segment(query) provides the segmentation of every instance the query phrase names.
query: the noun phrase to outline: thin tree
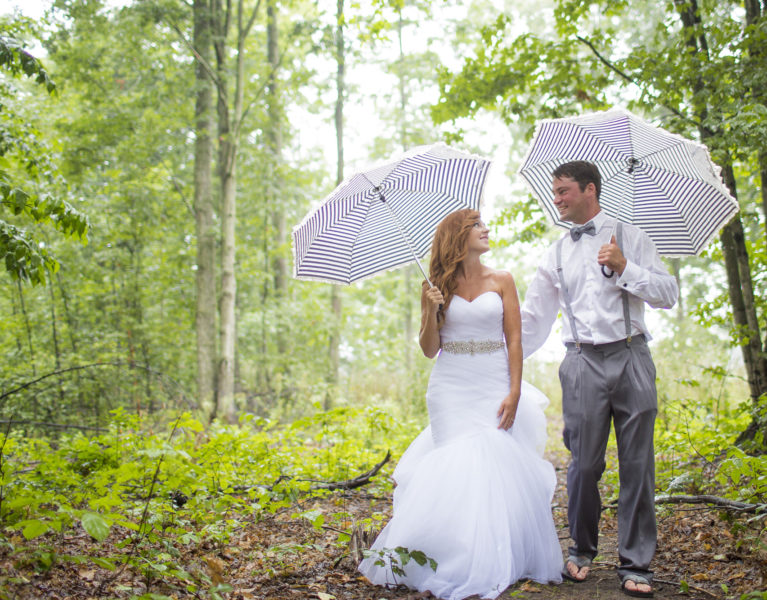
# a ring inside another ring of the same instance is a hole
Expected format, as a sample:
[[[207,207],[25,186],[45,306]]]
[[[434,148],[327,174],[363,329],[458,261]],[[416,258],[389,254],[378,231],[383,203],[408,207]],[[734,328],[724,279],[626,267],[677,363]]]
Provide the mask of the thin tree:
[[[337,0],[336,21],[334,45],[336,64],[336,97],[334,119],[336,138],[337,162],[336,185],[340,184],[344,177],[344,141],[343,137],[345,85],[345,48],[344,27],[345,23],[344,8],[344,0]],[[340,287],[332,284],[330,301],[332,316],[331,328],[328,342],[329,364],[328,383],[329,389],[325,397],[324,407],[326,411],[331,408],[339,376],[340,365],[339,354],[340,341],[341,337],[340,326],[342,311],[342,300]]]
[[[195,70],[196,94],[195,105],[194,196],[195,229],[197,238],[196,259],[196,319],[197,395],[199,406],[209,414],[213,412],[215,403],[216,314],[215,232],[212,180],[213,141],[211,135],[213,128],[213,82],[209,72],[212,50],[212,8],[209,0],[195,0],[193,8],[194,19],[193,44],[196,53]]]
[[[214,33],[213,43],[216,63],[215,83],[217,91],[218,149],[218,172],[221,201],[221,253],[220,334],[217,388],[217,415],[231,422],[236,421],[236,408],[234,402],[234,386],[236,331],[236,276],[235,272],[236,248],[237,156],[245,111],[244,92],[247,81],[245,75],[245,43],[256,19],[261,4],[259,0],[248,17],[245,13],[244,0],[238,0],[233,13],[231,1],[224,8],[220,0],[213,0],[212,18]],[[233,18],[236,22],[235,49],[233,57],[228,42],[229,32]],[[230,60],[234,61],[233,69]]]

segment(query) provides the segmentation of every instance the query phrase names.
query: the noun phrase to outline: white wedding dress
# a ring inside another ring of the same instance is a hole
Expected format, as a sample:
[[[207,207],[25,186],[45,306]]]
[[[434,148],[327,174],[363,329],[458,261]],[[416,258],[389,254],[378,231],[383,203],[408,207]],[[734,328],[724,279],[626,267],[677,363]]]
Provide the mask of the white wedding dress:
[[[411,551],[420,550],[438,563],[436,572],[411,560],[404,566],[406,576],[394,575],[387,561],[384,567],[374,564],[380,557],[373,555],[360,562],[359,569],[371,582],[381,585],[399,583],[444,599],[459,600],[475,594],[485,598],[495,598],[518,579],[528,578],[542,583],[561,582],[562,555],[551,512],[551,501],[556,481],[552,465],[541,457],[546,438],[546,424],[543,409],[548,399],[533,386],[524,382],[514,424],[508,432],[498,429],[497,409],[509,390],[508,362],[505,347],[492,352],[463,354],[440,352],[430,378],[426,396],[431,424],[411,443],[394,472],[395,483],[392,518],[370,548],[375,552],[402,547]],[[471,302],[455,295],[447,310],[446,321],[441,331],[441,342],[498,341],[503,339],[503,306],[499,294],[487,291]]]

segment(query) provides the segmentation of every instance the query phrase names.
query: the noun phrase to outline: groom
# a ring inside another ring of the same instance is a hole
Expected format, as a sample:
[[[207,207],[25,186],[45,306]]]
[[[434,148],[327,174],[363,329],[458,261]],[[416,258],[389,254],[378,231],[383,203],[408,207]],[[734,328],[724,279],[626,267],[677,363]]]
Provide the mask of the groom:
[[[563,577],[576,582],[584,581],[597,551],[598,525],[601,509],[598,482],[605,468],[605,452],[612,419],[615,428],[619,461],[618,542],[621,588],[629,596],[652,597],[652,572],[648,569],[656,547],[653,432],[657,406],[654,365],[647,344],[649,337],[644,320],[644,303],[656,308],[671,308],[679,295],[676,281],[662,264],[652,241],[642,230],[608,217],[600,208],[601,177],[595,164],[578,160],[563,164],[553,171],[553,199],[562,220],[573,224],[572,229],[548,249],[529,287],[521,310],[523,351],[526,358],[543,345],[559,312],[563,312],[562,334],[567,350],[559,371],[564,422],[564,442],[572,456],[567,475],[569,531],[574,542],[563,569]]]

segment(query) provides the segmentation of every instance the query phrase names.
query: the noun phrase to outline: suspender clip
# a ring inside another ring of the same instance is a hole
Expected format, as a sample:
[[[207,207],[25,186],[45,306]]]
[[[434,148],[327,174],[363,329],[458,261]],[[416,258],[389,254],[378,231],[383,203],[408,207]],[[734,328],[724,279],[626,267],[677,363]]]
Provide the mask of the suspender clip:
[[[627,347],[629,346],[632,340],[632,336],[630,335],[628,335],[626,339],[626,343]]]

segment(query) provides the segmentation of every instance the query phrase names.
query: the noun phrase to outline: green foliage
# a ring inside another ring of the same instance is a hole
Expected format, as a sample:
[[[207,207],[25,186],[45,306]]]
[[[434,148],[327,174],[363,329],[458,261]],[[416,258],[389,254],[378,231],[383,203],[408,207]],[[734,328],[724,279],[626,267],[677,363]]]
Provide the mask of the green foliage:
[[[85,241],[89,225],[87,217],[62,198],[66,192],[51,158],[51,151],[41,139],[40,133],[24,117],[24,106],[14,96],[27,94],[9,80],[0,84],[0,218],[0,256],[6,269],[13,277],[36,284],[45,283],[46,271],[56,272],[59,264],[35,234],[22,228],[22,224],[35,226],[47,223],[66,236]],[[45,87],[50,94],[56,89],[42,63],[24,49],[16,40],[0,36],[0,68],[14,77],[26,75]],[[7,221],[9,215],[13,222]]]
[[[392,584],[397,585],[397,577],[402,577],[406,576],[406,566],[411,560],[420,566],[424,566],[428,563],[430,569],[436,573],[438,566],[436,561],[419,550],[411,550],[401,546],[392,549],[388,548],[384,548],[377,550],[367,550],[363,551],[363,555],[368,558],[375,558],[374,564],[387,569],[392,576]]]
[[[50,79],[49,74],[43,66],[41,61],[25,50],[16,40],[0,35],[0,67],[4,67],[14,76],[18,76],[22,74],[34,79],[36,83],[45,86],[46,90],[51,94],[56,88],[54,82]]]
[[[54,560],[88,562],[111,571],[126,563],[144,574],[147,582],[168,581],[185,586],[191,591],[211,584],[189,566],[178,564],[181,549],[226,546],[244,521],[256,520],[292,506],[298,499],[330,493],[314,486],[317,481],[343,481],[370,469],[390,448],[398,457],[415,434],[415,423],[399,421],[380,410],[342,407],[284,425],[248,413],[235,427],[216,423],[207,429],[189,414],[183,414],[165,431],[147,432],[146,423],[120,409],[113,411],[108,432],[89,438],[79,434],[60,438],[56,444],[11,433],[0,438],[0,529],[14,546],[16,555],[47,570]],[[64,555],[60,540],[81,526],[92,538],[92,551],[86,556]],[[316,510],[301,510],[293,514],[319,528],[326,520],[335,523],[340,519]],[[389,490],[390,462],[371,484],[382,490]],[[419,553],[412,553],[413,560],[421,560]]]

